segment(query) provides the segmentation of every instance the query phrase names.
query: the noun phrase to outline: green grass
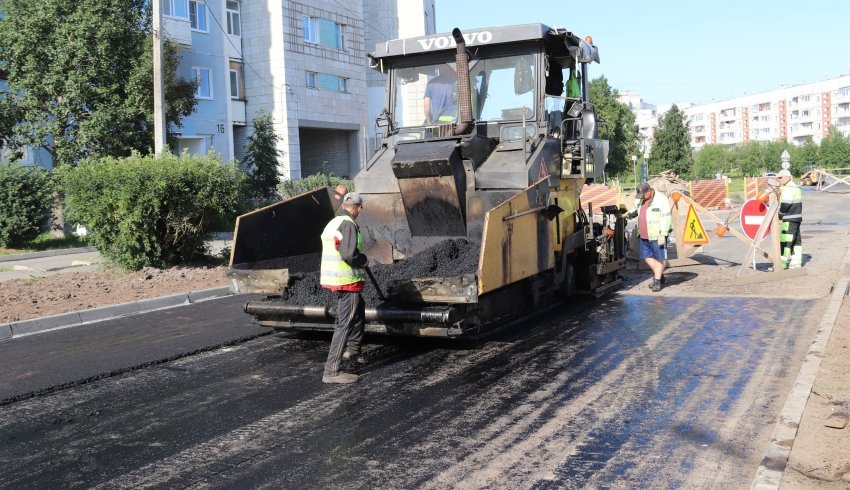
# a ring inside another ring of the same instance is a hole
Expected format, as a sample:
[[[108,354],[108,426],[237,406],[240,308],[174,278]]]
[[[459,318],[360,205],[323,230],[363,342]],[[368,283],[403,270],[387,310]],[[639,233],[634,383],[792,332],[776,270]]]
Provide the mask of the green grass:
[[[26,248],[14,249],[16,248],[6,248],[0,247],[0,255],[7,255],[27,253],[50,250],[85,247],[90,245],[85,237],[80,237],[70,234],[63,238],[52,238],[48,232],[40,235],[26,246]]]

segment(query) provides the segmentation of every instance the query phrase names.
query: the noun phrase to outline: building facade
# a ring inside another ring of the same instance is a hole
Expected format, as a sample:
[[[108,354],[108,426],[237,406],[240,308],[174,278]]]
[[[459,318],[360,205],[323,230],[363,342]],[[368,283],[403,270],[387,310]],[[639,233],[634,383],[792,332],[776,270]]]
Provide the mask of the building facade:
[[[842,76],[817,82],[765,92],[707,104],[692,106],[684,110],[689,122],[692,148],[698,149],[708,144],[738,144],[753,141],[786,140],[798,146],[810,140],[818,144],[828,133],[830,126],[834,127],[846,137],[850,136],[850,76]]]
[[[163,0],[163,29],[167,36],[180,45],[180,76],[198,79],[197,110],[184,120],[179,132],[176,152],[204,153],[213,150],[226,160],[243,158],[253,119],[260,113],[272,115],[282,157],[279,172],[283,179],[296,179],[323,172],[352,178],[374,148],[374,120],[384,105],[386,77],[368,68],[367,52],[373,50],[375,43],[394,38],[434,33],[434,0],[364,0],[341,2],[334,0],[287,1],[283,0],[244,1],[228,0]]]

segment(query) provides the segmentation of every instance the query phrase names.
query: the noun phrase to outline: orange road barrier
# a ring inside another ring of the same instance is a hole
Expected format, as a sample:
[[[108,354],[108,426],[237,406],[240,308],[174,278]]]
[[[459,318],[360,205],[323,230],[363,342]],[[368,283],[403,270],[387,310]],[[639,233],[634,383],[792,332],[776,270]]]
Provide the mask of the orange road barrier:
[[[622,188],[618,186],[614,186],[610,187],[605,185],[597,184],[592,184],[583,186],[581,193],[581,201],[583,207],[586,211],[588,202],[593,204],[593,214],[601,213],[601,207],[609,205],[619,206],[622,198],[621,194]],[[632,206],[634,203],[628,203],[627,206]]]
[[[705,208],[722,209],[728,209],[728,185],[726,180],[721,180],[714,179],[710,180],[698,180],[689,182],[689,188],[692,199],[701,206]]]
[[[768,178],[763,177],[744,178],[744,201],[756,199],[762,190],[767,186]]]

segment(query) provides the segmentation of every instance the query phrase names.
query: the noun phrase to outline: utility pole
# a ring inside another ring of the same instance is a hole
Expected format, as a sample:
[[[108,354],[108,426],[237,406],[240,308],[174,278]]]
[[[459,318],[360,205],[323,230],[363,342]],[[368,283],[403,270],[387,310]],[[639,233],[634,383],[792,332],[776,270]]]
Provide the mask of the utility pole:
[[[152,0],[153,12],[153,40],[154,100],[154,147],[156,156],[160,154],[166,149],[165,112],[164,83],[162,73],[162,61],[163,47],[162,30],[160,10],[160,0]]]

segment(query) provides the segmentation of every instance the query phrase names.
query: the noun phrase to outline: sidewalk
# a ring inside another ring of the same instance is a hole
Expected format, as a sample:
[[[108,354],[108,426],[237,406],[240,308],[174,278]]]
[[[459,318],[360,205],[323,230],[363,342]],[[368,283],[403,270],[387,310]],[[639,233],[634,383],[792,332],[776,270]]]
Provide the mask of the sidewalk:
[[[84,247],[86,248],[63,249],[23,254],[0,256],[0,282],[16,279],[35,277],[42,277],[67,272],[79,272],[99,269],[104,260],[94,247]]]
[[[99,269],[106,262],[94,246],[78,248],[51,250],[21,254],[16,254],[0,256],[0,283],[14,279],[24,279],[34,277],[42,277],[69,272],[85,272]],[[232,246],[232,233],[214,233],[206,243],[211,255],[219,255],[226,249]]]

